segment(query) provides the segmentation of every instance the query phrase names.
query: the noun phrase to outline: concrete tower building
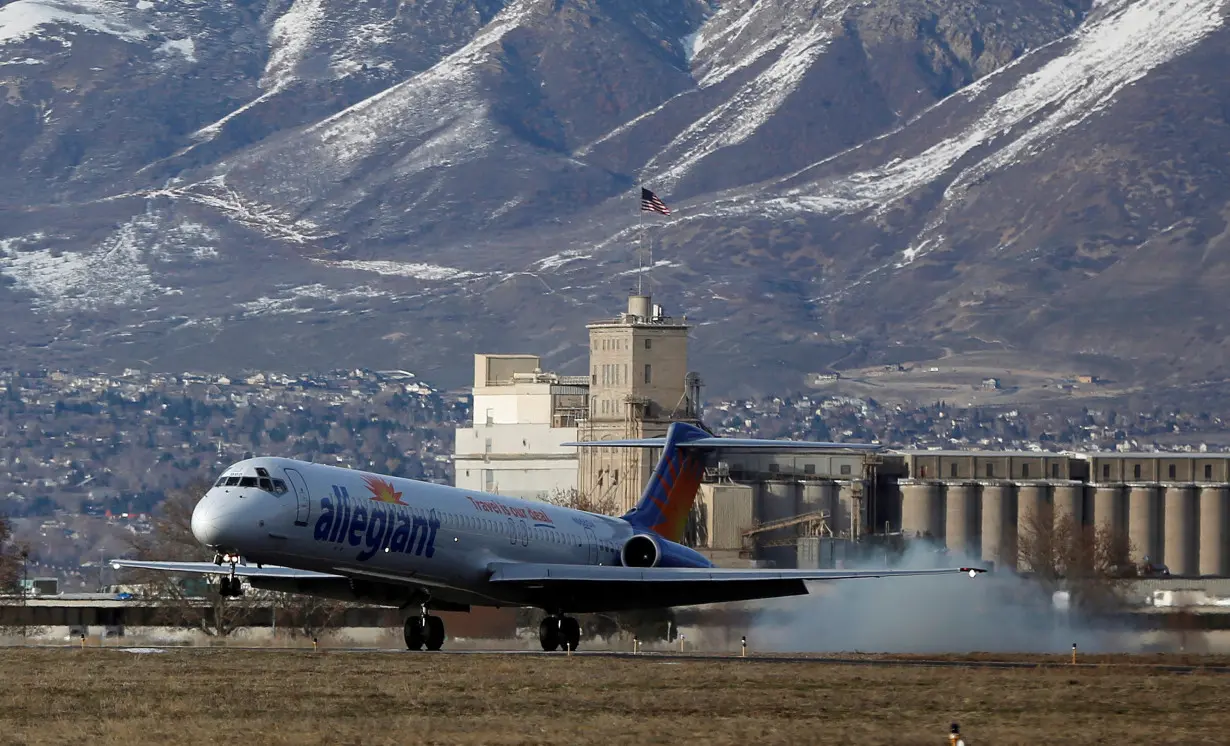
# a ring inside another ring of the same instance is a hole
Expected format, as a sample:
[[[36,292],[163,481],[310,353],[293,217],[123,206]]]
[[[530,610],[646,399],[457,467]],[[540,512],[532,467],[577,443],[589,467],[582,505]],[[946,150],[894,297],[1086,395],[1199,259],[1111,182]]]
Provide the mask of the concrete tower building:
[[[700,378],[687,373],[687,340],[689,328],[685,319],[670,318],[644,294],[629,297],[627,312],[612,319],[587,324],[590,335],[589,417],[578,425],[580,439],[593,441],[663,436],[673,421],[698,422]],[[616,512],[633,508],[648,480],[659,455],[656,449],[587,447],[581,449],[577,488],[596,504],[609,504]]]

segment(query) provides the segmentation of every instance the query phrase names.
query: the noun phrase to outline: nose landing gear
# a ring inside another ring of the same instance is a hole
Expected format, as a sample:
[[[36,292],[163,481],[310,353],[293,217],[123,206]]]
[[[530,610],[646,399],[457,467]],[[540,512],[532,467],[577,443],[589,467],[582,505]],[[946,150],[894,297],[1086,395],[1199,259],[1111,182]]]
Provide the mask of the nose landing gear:
[[[215,564],[229,563],[230,569],[230,574],[221,578],[219,584],[219,595],[224,598],[236,598],[243,596],[243,591],[240,580],[236,575],[235,570],[240,558],[236,555],[226,554],[227,555],[216,554],[214,560]]]

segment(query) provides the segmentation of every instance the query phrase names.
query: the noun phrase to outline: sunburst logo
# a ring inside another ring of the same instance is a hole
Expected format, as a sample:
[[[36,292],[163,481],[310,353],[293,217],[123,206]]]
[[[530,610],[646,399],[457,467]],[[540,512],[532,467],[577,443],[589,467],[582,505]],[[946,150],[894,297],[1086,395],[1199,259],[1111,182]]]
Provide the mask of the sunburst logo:
[[[364,480],[373,496],[370,500],[385,503],[404,505],[406,504],[401,499],[402,493],[396,491],[394,485],[387,481],[372,477],[365,477]]]

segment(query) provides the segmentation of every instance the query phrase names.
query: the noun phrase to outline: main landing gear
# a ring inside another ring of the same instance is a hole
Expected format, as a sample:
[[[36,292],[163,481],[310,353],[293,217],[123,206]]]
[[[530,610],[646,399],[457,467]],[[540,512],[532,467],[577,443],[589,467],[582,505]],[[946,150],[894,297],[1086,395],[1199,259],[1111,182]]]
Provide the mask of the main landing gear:
[[[580,640],[580,625],[575,617],[551,615],[543,619],[539,627],[539,634],[541,646],[544,651],[553,651],[557,649],[576,650]]]
[[[440,617],[427,614],[426,606],[424,606],[420,615],[407,618],[404,623],[404,639],[408,650],[420,650],[424,648],[431,651],[439,650],[443,645],[445,638],[445,630],[443,621]]]

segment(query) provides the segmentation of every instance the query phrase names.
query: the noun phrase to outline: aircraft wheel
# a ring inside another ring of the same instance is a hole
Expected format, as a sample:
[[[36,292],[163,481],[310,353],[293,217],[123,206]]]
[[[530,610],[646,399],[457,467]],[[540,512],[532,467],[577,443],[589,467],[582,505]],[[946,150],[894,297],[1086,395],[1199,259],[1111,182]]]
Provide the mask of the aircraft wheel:
[[[544,651],[554,651],[560,646],[558,617],[546,617],[540,622],[539,633],[541,646]]]
[[[404,625],[404,639],[408,650],[421,650],[424,643],[424,636],[421,621],[418,617],[412,617],[405,620]]]
[[[580,641],[580,626],[577,618],[564,616],[561,620],[559,627],[560,646],[575,651]]]
[[[442,619],[437,616],[427,616],[425,619],[425,627],[423,635],[426,650],[440,650],[445,640],[445,627]]]

